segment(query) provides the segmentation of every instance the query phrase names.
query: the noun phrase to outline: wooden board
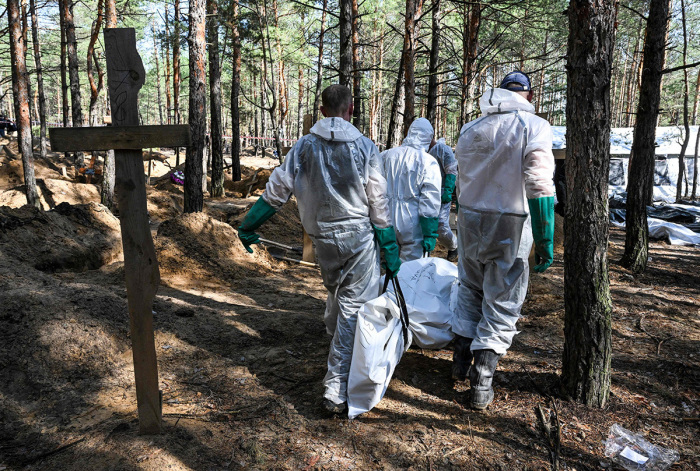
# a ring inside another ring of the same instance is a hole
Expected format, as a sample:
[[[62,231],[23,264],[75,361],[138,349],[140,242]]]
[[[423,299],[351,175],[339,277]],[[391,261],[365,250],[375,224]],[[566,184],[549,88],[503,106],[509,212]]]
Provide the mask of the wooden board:
[[[156,147],[188,147],[191,143],[190,129],[189,125],[153,125],[151,126],[78,127],[64,128],[53,128],[49,129],[51,149],[56,152],[70,152],[90,150],[137,149]]]

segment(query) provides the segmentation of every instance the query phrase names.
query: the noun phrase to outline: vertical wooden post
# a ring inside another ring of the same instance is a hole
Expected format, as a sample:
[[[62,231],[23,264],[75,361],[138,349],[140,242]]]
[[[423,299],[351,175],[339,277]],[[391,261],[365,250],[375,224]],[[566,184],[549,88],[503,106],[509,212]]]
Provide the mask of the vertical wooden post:
[[[313,249],[313,245],[312,241],[304,229],[303,231],[303,245],[302,260],[306,262],[315,263],[315,255]],[[304,136],[310,133],[310,130],[313,125],[313,116],[310,114],[305,114],[303,120],[303,128],[302,132]]]
[[[140,433],[145,434],[160,433],[162,415],[153,327],[152,305],[160,280],[157,260],[148,220],[142,150],[115,150],[116,164],[116,190],[123,244],[127,296],[129,311]],[[131,28],[113,28],[104,31],[109,89],[113,126],[138,125],[137,94],[145,80],[145,70],[136,49],[135,31]]]

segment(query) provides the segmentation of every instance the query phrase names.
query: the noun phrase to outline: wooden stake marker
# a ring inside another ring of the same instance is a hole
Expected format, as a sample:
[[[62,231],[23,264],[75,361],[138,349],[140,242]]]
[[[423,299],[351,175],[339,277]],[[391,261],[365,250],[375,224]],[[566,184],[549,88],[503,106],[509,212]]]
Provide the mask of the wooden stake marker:
[[[153,434],[161,432],[162,400],[159,386],[153,326],[152,305],[160,280],[158,264],[149,225],[142,152],[142,148],[155,147],[185,147],[191,144],[189,126],[138,126],[138,93],[145,80],[145,69],[136,48],[135,30],[131,28],[113,28],[104,30],[108,79],[113,127],[60,129],[50,129],[52,151],[102,150],[115,148],[116,171],[115,190],[120,218],[134,367],[140,434]]]

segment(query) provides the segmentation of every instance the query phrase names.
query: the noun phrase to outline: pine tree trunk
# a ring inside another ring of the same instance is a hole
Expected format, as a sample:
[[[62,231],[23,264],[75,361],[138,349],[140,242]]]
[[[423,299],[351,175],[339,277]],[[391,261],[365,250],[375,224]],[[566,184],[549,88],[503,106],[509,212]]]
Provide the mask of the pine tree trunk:
[[[22,34],[21,17],[19,0],[8,0],[7,7],[10,38],[10,48],[12,67],[12,84],[14,100],[15,119],[18,127],[18,143],[22,158],[25,187],[25,192],[28,204],[42,210],[36,186],[33,157],[29,99],[29,77],[26,66],[26,55],[27,47],[26,40]]]
[[[61,86],[61,99],[62,119],[63,127],[68,127],[70,111],[69,106],[69,88],[67,82],[67,52],[65,32],[65,25],[63,15],[59,13],[59,25],[61,32],[60,64]],[[59,11],[63,11],[63,6],[64,0],[58,0],[59,7]],[[66,157],[69,157],[66,152]]]
[[[73,0],[63,0],[63,7],[62,14],[65,27],[68,64],[68,72],[70,83],[72,119],[73,127],[83,127],[83,117],[81,101],[81,93],[79,79],[79,67],[77,51],[77,43],[73,15]],[[82,152],[76,152],[75,157],[75,166],[76,170],[84,166],[84,156]]]
[[[359,49],[359,19],[358,0],[352,0],[352,42],[353,64],[353,96],[354,100],[353,121],[354,126],[364,131],[364,115],[362,112],[361,75],[361,67]]]
[[[232,7],[232,70],[231,101],[231,113],[232,141],[231,145],[232,173],[232,181],[240,181],[242,177],[241,174],[240,157],[241,151],[240,126],[240,107],[239,103],[240,87],[241,65],[241,41],[239,27],[239,4],[238,0],[234,0]]]
[[[636,273],[642,273],[646,268],[648,257],[648,234],[647,205],[652,201],[655,160],[655,137],[661,94],[662,69],[664,68],[665,52],[670,6],[670,0],[651,0],[643,60],[645,64],[643,71],[631,154],[628,172],[626,211],[626,229],[625,252],[620,263]]]
[[[170,34],[169,25],[168,9],[166,7],[165,12],[165,18],[166,40],[164,41],[165,51],[165,81],[166,103],[166,120],[167,124],[172,124],[172,103],[171,80],[172,74],[171,74],[170,51],[171,38]]]
[[[393,97],[391,110],[387,133],[386,150],[398,145],[401,141],[401,135],[403,127],[401,119],[404,117],[403,110],[404,101],[402,95],[403,89],[404,55],[402,54],[400,59]]]
[[[96,108],[98,101],[100,91],[103,85],[103,74],[99,67],[95,51],[95,47],[99,34],[103,19],[103,0],[98,0],[97,7],[97,18],[93,23],[91,29],[90,41],[88,46],[87,55],[87,69],[90,88],[89,120],[90,126],[97,126],[98,122],[96,114]],[[93,67],[93,60],[97,69],[98,77],[97,84],[95,81]]]
[[[174,35],[172,39],[173,53],[173,96],[174,120],[176,124],[180,124],[181,120],[179,103],[180,81],[180,0],[175,0],[174,3],[175,8],[174,13]],[[175,148],[176,158],[176,167],[179,167],[180,163],[180,148]]]
[[[684,67],[683,71],[684,75],[683,85],[684,83],[683,104],[683,121],[685,134],[680,153],[678,157],[678,174],[676,198],[676,202],[680,203],[683,196],[683,183],[686,172],[685,161],[686,152],[690,137],[689,118],[689,92],[688,69]],[[687,47],[688,43],[687,38],[686,15],[685,1],[681,0],[682,27],[683,31],[683,65],[687,67]],[[687,195],[687,178],[686,180],[686,197]]]
[[[205,0],[189,0],[189,7],[189,124],[191,131],[191,145],[187,148],[185,166],[184,201],[184,213],[199,212],[203,210],[203,193],[202,189],[203,167],[206,127],[206,79],[205,56],[206,39],[205,30]]]
[[[323,53],[324,40],[326,17],[327,0],[323,0],[323,8],[320,29],[319,36],[318,55],[315,93],[313,109],[313,122],[315,123],[318,119],[319,109],[321,97],[322,77]]]
[[[221,75],[219,65],[218,30],[219,24],[217,0],[207,0],[208,20],[208,45],[210,104],[211,168],[211,188],[210,193],[212,197],[219,197],[224,196],[224,181],[222,139],[222,127],[221,118],[222,108]]]
[[[436,130],[437,128],[437,107],[438,85],[439,49],[440,37],[441,15],[440,7],[441,9],[440,0],[433,0],[432,13],[431,45],[429,63],[429,73],[428,96],[426,117]]]
[[[572,0],[568,10],[570,29],[568,43],[566,129],[567,155],[567,192],[565,230],[565,339],[562,370],[562,385],[564,394],[589,406],[602,407],[606,405],[610,389],[611,339],[611,306],[607,253],[609,222],[607,193],[608,185],[610,134],[610,83],[615,37],[616,7],[614,1]]]
[[[115,156],[113,150],[108,150],[105,155],[103,171],[103,176],[101,194],[101,203],[113,212],[115,208],[114,198],[115,180]],[[105,28],[117,28],[116,7],[116,0],[105,0]],[[107,104],[109,107],[109,99],[107,99]],[[106,91],[108,96],[108,89]]]
[[[352,4],[353,0],[339,0],[340,14],[339,23],[340,47],[339,70],[339,83],[350,88],[352,84],[353,55],[352,32]]]
[[[158,47],[156,37],[155,23],[152,23],[152,29],[154,52],[153,54],[155,62],[156,72],[156,81],[157,97],[159,120],[159,124],[162,125],[164,124],[162,109],[162,101],[160,76],[159,59],[158,57],[159,55]]]
[[[475,72],[476,62],[478,50],[478,41],[479,31],[481,24],[481,16],[482,6],[478,4],[470,4],[467,8],[464,17],[462,64],[461,91],[460,114],[460,127],[470,120],[472,109],[472,100],[474,92]]]
[[[302,136],[303,125],[302,112],[303,107],[304,91],[304,73],[303,68],[300,64],[298,67],[298,90],[297,113],[297,139],[300,139]]]
[[[43,73],[39,38],[38,31],[38,16],[36,10],[36,0],[30,0],[30,8],[32,20],[32,30],[33,48],[36,70],[40,128],[40,155],[43,160],[47,155],[47,134],[46,111],[46,100],[43,79]]]
[[[403,122],[403,133],[404,137],[415,117],[415,59],[419,27],[418,20],[421,15],[422,10],[423,0],[406,0],[406,8],[403,53],[404,77],[404,88],[405,100]]]

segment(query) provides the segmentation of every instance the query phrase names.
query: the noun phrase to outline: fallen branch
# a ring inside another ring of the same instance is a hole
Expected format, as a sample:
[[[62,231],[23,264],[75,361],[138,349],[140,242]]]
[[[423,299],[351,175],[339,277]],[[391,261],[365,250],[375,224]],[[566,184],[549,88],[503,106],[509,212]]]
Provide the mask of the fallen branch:
[[[86,440],[86,436],[81,438],[73,441],[63,445],[53,450],[46,452],[42,453],[23,462],[24,466],[34,463],[43,459],[61,452],[78,444]]]
[[[663,343],[676,337],[675,335],[671,335],[664,338],[659,337],[653,334],[646,330],[644,326],[643,321],[646,315],[643,313],[640,318],[638,324],[639,329],[646,334],[655,341],[657,342],[657,355],[661,355],[660,354],[661,347]]]
[[[552,409],[549,414],[548,419],[541,405],[538,405],[535,411],[538,418],[544,436],[547,441],[547,446],[549,450],[550,457],[550,461],[552,465],[552,471],[558,471],[559,467],[559,463],[561,446],[561,425],[559,419],[555,400],[551,397]]]

